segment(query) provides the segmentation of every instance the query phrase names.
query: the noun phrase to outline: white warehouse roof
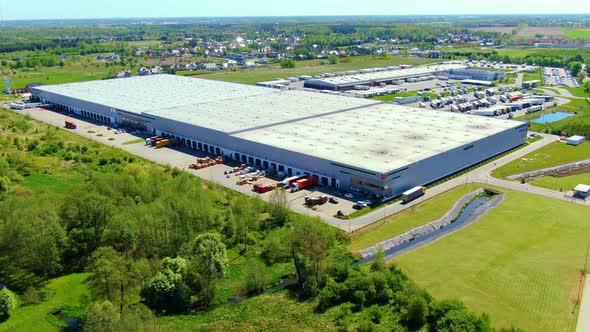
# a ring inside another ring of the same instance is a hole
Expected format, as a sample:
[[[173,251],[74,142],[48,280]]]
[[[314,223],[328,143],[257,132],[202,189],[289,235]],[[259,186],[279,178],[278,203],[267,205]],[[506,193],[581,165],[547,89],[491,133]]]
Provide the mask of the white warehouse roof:
[[[410,77],[415,77],[425,75],[430,75],[441,72],[446,72],[455,69],[464,69],[468,67],[466,65],[454,63],[445,63],[445,64],[422,66],[400,69],[396,69],[367,73],[362,73],[351,75],[333,77],[314,80],[332,85],[345,85],[356,84],[362,82],[393,80]]]
[[[122,110],[154,116],[223,132],[235,137],[340,163],[383,173],[400,168],[415,162],[470,143],[509,129],[523,126],[521,122],[447,112],[417,109],[370,100],[296,90],[287,91],[171,75],[156,75],[151,76],[39,87],[35,89],[89,101]]]

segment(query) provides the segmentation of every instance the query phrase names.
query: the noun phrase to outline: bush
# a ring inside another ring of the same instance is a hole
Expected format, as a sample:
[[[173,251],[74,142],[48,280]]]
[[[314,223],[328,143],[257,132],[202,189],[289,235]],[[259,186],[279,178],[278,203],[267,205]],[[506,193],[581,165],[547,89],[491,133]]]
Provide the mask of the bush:
[[[265,290],[267,286],[268,280],[267,272],[264,264],[259,261],[255,261],[247,267],[243,288],[243,293],[246,295],[258,294]]]
[[[295,68],[296,65],[294,61],[290,59],[284,59],[286,60],[282,60],[280,63],[281,68]]]
[[[0,291],[0,316],[8,316],[11,310],[14,308],[15,304],[15,300],[13,295],[5,288],[1,290]]]
[[[37,304],[41,303],[43,299],[42,294],[42,293],[33,287],[28,287],[22,297],[23,303],[27,305],[36,304]]]

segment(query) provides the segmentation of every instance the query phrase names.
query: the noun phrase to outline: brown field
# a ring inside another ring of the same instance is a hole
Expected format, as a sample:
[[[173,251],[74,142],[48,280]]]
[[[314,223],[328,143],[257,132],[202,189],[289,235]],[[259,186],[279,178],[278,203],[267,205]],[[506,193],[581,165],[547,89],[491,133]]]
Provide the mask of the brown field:
[[[559,27],[525,27],[519,31],[518,36],[521,37],[532,37],[534,38],[536,34],[542,34],[546,37],[551,38],[565,38],[565,35]]]
[[[534,38],[536,34],[542,34],[548,38],[565,38],[566,36],[563,32],[560,27],[525,27],[520,29],[517,35],[518,37],[527,38]],[[471,30],[478,31],[498,32],[500,33],[511,34],[513,30],[518,27],[478,27]]]
[[[513,29],[517,28],[518,27],[477,27],[479,28],[474,28],[471,30],[478,31],[495,32],[507,34],[511,34]]]

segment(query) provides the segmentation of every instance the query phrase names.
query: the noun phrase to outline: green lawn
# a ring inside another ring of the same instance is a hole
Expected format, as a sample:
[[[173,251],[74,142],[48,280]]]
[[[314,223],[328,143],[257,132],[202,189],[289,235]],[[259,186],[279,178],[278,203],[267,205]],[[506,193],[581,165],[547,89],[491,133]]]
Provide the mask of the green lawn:
[[[68,194],[71,190],[84,184],[84,176],[80,173],[69,171],[63,171],[59,169],[55,169],[57,174],[32,173],[31,175],[24,177],[22,185],[40,194],[47,192],[48,193]]]
[[[549,167],[556,166],[568,163],[582,160],[590,158],[590,144],[586,143],[576,146],[568,145],[562,142],[554,142],[507,164],[495,170],[492,174],[496,177],[505,177],[511,175]]]
[[[523,77],[523,81],[539,80],[542,82],[538,85],[543,85],[544,83],[544,77],[542,73],[541,68],[536,68],[535,71],[535,73],[529,73],[525,72]]]
[[[365,227],[353,233],[350,245],[347,248],[354,253],[401,234],[422,225],[435,220],[446,214],[455,204],[461,197],[480,188],[480,185],[471,184],[457,187],[414,206],[414,207],[406,209],[377,223]]]
[[[574,175],[562,177],[546,176],[538,179],[529,181],[529,184],[536,186],[553,190],[558,190],[562,189],[565,191],[573,190],[572,189],[579,184],[590,184],[590,173],[583,173]]]
[[[263,260],[258,257],[249,255],[245,257],[240,255],[234,250],[230,250],[228,253],[229,263],[225,278],[218,284],[219,292],[216,297],[216,302],[222,304],[241,294],[241,289],[247,277],[247,268],[256,262],[263,262]],[[295,274],[293,265],[290,261],[289,263],[277,263],[270,266],[265,265],[266,274],[268,278],[268,286],[270,287],[279,283],[281,279],[287,276]]]
[[[588,222],[589,207],[518,192],[504,190],[506,195],[505,201],[482,217],[478,222],[433,243],[396,258],[392,260],[421,286],[426,288],[436,298],[459,298],[475,311],[488,313],[497,327],[515,325],[527,331],[565,331],[576,296],[580,270],[583,265],[590,226]]]
[[[590,97],[590,93],[585,91],[584,88],[580,87],[575,88],[573,87],[561,87],[567,90],[573,95],[577,97],[581,97],[585,98]]]
[[[0,323],[0,331],[33,331],[37,332],[46,331],[59,331],[58,327],[51,325],[48,321],[46,316],[55,309],[59,308],[66,305],[71,306],[80,306],[82,297],[88,293],[88,290],[85,281],[88,276],[85,272],[80,274],[73,274],[50,280],[45,289],[52,290],[46,301],[39,304],[33,305],[20,306],[12,312],[11,317],[3,323]]]
[[[575,39],[590,39],[590,29],[562,29],[562,31],[568,38]]]
[[[314,309],[314,304],[309,302],[300,302],[290,297],[288,291],[279,291],[247,299],[238,303],[229,304],[218,307],[208,312],[191,315],[184,315],[160,317],[157,322],[157,331],[164,331],[259,331],[322,331],[335,329],[333,321],[329,314],[315,314]]]
[[[208,74],[199,75],[200,78],[248,84],[255,84],[256,82],[273,80],[292,76],[307,75],[313,75],[331,72],[354,70],[373,67],[380,67],[404,64],[418,65],[422,64],[439,62],[439,59],[434,59],[394,56],[383,57],[377,56],[360,56],[345,58],[347,62],[340,62],[336,64],[329,64],[327,60],[316,60],[296,61],[296,68],[283,69],[277,64],[273,64],[266,66],[257,68],[234,71],[220,71]]]

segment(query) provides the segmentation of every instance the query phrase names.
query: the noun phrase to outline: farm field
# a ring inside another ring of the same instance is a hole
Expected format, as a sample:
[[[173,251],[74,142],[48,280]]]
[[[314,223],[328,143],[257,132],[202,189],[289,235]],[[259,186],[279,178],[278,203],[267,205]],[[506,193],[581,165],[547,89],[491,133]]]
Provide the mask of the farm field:
[[[85,281],[88,276],[85,272],[80,274],[72,274],[50,280],[45,288],[49,293],[47,300],[39,304],[25,305],[21,305],[12,312],[11,316],[6,322],[0,323],[0,331],[34,331],[38,332],[47,331],[59,331],[58,327],[50,323],[47,318],[51,316],[51,312],[64,306],[74,307],[82,305],[81,301],[83,297],[88,295],[88,291]]]
[[[534,38],[538,35],[542,35],[549,38],[561,38],[566,37],[566,33],[561,28],[557,27],[494,27],[482,27],[471,29],[477,31],[496,32],[510,35],[513,30],[517,29],[517,37]]]
[[[461,197],[480,188],[480,185],[470,184],[454,188],[442,194],[438,195],[411,208],[402,211],[381,221],[365,227],[353,233],[351,238],[351,242],[348,249],[354,253],[391,238],[439,218],[446,214],[455,204]]]
[[[296,61],[296,67],[283,69],[278,64],[274,64],[264,67],[234,71],[223,71],[200,75],[200,78],[247,84],[255,84],[256,82],[274,80],[280,78],[285,78],[290,76],[309,75],[313,75],[322,73],[353,70],[365,68],[389,66],[403,64],[419,65],[438,62],[438,59],[434,59],[394,56],[382,57],[378,56],[361,56],[345,58],[348,62],[340,62],[336,64],[329,64],[327,60],[318,60]]]
[[[569,38],[574,39],[590,39],[590,29],[562,29],[563,33]]]
[[[529,184],[540,187],[552,190],[558,190],[563,189],[563,191],[568,191],[572,189],[579,184],[590,184],[590,173],[583,173],[563,177],[547,176],[537,179],[529,181]]]
[[[583,265],[590,226],[586,217],[590,212],[588,207],[519,192],[502,190],[506,193],[505,200],[475,223],[438,241],[396,258],[392,260],[421,286],[427,288],[436,298],[460,298],[471,310],[490,313],[496,327],[518,326],[527,331],[565,331],[568,324],[568,319],[576,298],[580,272]]]
[[[511,162],[495,170],[492,174],[496,177],[505,177],[511,175],[530,171],[565,164],[590,158],[590,144],[585,143],[578,146],[574,146],[568,145],[562,142],[555,142],[526,155],[522,158]]]

